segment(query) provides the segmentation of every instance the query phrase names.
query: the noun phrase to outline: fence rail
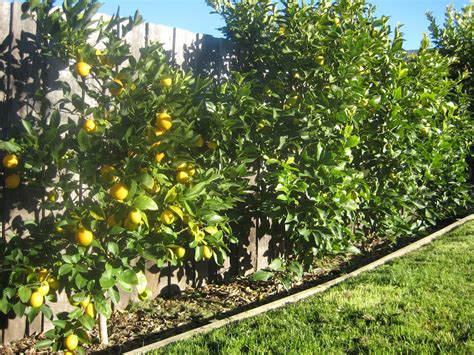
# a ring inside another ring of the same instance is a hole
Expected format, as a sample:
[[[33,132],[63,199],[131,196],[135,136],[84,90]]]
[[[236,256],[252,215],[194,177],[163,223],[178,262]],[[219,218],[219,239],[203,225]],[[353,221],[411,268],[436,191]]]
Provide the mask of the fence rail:
[[[7,140],[11,124],[32,113],[33,94],[45,80],[50,84],[59,78],[71,84],[73,92],[80,92],[80,87],[74,86],[75,80],[70,71],[53,62],[49,63],[47,71],[42,73],[35,55],[38,44],[35,21],[21,19],[21,3],[0,2],[0,137]],[[197,287],[209,282],[228,279],[239,274],[249,273],[268,265],[270,251],[275,254],[275,246],[271,246],[271,238],[265,235],[257,237],[255,220],[247,235],[240,241],[239,246],[233,246],[231,254],[222,267],[206,262],[194,262],[182,267],[173,267],[169,266],[159,269],[151,263],[147,265],[146,276],[153,293],[169,296],[188,286]],[[124,37],[131,47],[131,53],[135,56],[139,56],[139,50],[151,42],[160,42],[169,53],[172,63],[200,75],[224,75],[230,68],[232,48],[227,41],[210,36],[152,23],[144,23],[134,29]],[[5,343],[51,328],[51,322],[42,316],[29,323],[25,318],[15,318],[14,314],[7,316],[0,314],[0,342]],[[2,226],[2,236],[4,240],[15,231],[15,221],[28,218],[39,220],[44,212],[38,210],[21,189],[17,192],[25,205],[19,208],[13,208],[6,195],[2,194],[1,210]],[[49,305],[56,311],[66,311],[72,309],[64,292],[55,304]],[[129,300],[137,297],[133,294],[123,294],[121,302],[115,307],[124,308]],[[62,92],[58,90],[50,93],[48,99],[54,102],[61,98]]]

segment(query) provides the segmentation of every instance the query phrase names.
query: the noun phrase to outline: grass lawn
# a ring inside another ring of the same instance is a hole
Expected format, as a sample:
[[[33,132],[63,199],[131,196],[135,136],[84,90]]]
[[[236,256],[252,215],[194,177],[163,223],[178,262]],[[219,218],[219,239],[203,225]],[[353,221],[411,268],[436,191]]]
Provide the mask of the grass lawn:
[[[211,332],[183,342],[175,343],[152,353],[215,353],[232,354],[244,352],[257,353],[355,353],[363,352],[396,353],[474,353],[474,222],[470,222],[437,240],[432,244],[371,272],[366,273],[307,300]]]

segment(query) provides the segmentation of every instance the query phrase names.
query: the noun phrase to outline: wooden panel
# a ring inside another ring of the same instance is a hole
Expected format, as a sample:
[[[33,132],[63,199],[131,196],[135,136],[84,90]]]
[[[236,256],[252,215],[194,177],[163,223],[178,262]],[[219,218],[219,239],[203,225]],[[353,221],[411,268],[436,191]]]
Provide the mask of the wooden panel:
[[[138,59],[140,55],[140,48],[144,48],[146,44],[147,34],[147,25],[144,23],[135,28],[124,36],[125,41],[131,46],[130,49],[133,56]]]
[[[11,42],[10,29],[10,17],[11,7],[10,3],[6,3],[0,2],[0,18],[2,19],[0,22],[0,102],[1,104],[0,111],[5,118],[5,103],[7,90],[7,58],[10,53]],[[1,130],[4,127],[0,127]]]
[[[194,47],[196,42],[196,33],[191,32],[177,28],[175,30],[175,62],[178,66],[182,66],[183,64],[188,63],[191,59],[190,53],[190,49]]]
[[[158,42],[162,44],[164,49],[169,52],[171,58],[172,57],[173,43],[173,35],[174,31],[172,27],[165,26],[157,24],[151,24],[151,22],[148,26],[148,43],[154,42]]]

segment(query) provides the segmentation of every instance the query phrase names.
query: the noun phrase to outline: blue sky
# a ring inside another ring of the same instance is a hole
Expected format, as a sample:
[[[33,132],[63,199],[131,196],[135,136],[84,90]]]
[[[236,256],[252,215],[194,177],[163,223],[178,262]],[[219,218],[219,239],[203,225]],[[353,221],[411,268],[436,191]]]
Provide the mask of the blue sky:
[[[129,15],[134,13],[136,9],[140,11],[146,21],[189,30],[195,32],[210,34],[216,36],[221,36],[217,28],[222,27],[223,23],[218,15],[210,13],[210,8],[206,4],[205,0],[102,0],[104,5],[100,12],[111,14],[120,6],[121,15]],[[445,7],[452,3],[458,10],[469,3],[469,0],[369,0],[369,2],[377,6],[377,15],[386,15],[391,17],[390,24],[394,26],[399,23],[403,24],[402,31],[406,40],[405,49],[414,49],[418,48],[423,32],[428,32],[428,23],[425,16],[426,11],[431,10],[439,22],[443,22]]]

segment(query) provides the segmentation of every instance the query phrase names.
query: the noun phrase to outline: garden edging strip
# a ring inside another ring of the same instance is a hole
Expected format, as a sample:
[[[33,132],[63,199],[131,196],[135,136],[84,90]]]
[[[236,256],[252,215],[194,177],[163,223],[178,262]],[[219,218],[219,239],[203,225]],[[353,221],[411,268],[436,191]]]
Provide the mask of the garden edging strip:
[[[205,333],[237,321],[252,317],[263,313],[304,299],[324,291],[348,279],[356,276],[362,273],[376,268],[394,259],[416,250],[428,244],[438,237],[447,233],[469,221],[474,220],[474,214],[471,214],[417,241],[366,265],[358,269],[322,284],[252,309],[218,320],[211,320],[210,323],[183,333],[172,336],[131,351],[124,353],[130,355],[145,354],[146,352],[154,350],[175,342],[188,339],[196,335]]]

